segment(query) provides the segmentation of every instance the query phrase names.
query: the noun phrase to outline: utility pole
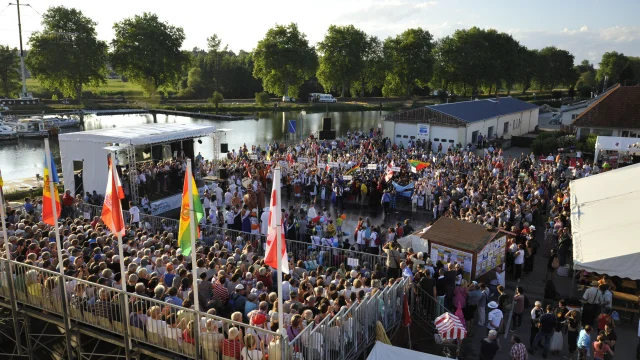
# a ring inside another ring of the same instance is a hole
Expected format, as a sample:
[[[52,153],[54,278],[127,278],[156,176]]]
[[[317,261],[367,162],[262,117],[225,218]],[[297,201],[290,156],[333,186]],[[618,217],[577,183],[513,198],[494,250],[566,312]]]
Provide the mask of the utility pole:
[[[22,38],[21,25],[20,6],[29,6],[29,4],[20,5],[20,0],[16,0],[16,4],[10,3],[8,5],[15,5],[17,9],[18,21],[19,32],[20,54],[21,69],[22,81],[22,92],[20,97],[23,98],[27,97],[26,82],[26,72],[24,56],[23,42]]]

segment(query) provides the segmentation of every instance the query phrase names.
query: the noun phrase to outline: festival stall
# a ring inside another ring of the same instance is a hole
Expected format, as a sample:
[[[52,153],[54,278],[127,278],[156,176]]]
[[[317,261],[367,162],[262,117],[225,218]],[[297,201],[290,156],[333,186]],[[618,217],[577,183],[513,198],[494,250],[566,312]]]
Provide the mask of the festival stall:
[[[499,266],[505,264],[507,237],[508,233],[501,230],[450,218],[442,217],[420,236],[423,240],[427,240],[430,246],[429,254],[433,262],[440,261],[444,263],[453,262],[462,266],[464,279],[473,280],[477,279]]]
[[[635,163],[634,158],[640,155],[640,148],[639,144],[640,140],[636,138],[626,137],[598,136],[596,140],[594,159],[595,163],[606,163],[615,168],[617,168],[629,164]]]

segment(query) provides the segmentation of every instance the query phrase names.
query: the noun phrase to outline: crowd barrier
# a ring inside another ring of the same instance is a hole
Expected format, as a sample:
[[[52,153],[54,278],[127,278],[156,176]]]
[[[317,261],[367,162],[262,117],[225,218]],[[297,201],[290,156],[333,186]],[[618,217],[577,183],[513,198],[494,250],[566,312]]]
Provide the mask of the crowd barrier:
[[[318,245],[296,240],[286,239],[287,251],[293,254],[293,259],[304,261],[307,269],[312,270],[318,266],[339,268],[343,264],[347,267],[365,266],[373,272],[376,264],[384,266],[387,257],[364,252],[329,246]],[[215,226],[207,224],[208,225],[200,225],[203,242],[210,246],[217,241],[221,243],[228,240],[233,244],[237,244],[243,247],[247,244],[251,244],[254,249],[254,253],[260,256],[264,256],[264,241],[260,235]],[[151,232],[162,231],[173,232],[177,239],[179,224],[179,220],[144,214],[140,214],[141,225],[147,228]],[[102,207],[84,203],[82,211],[85,217],[91,218],[101,215]],[[122,211],[126,223],[130,218],[128,211]]]

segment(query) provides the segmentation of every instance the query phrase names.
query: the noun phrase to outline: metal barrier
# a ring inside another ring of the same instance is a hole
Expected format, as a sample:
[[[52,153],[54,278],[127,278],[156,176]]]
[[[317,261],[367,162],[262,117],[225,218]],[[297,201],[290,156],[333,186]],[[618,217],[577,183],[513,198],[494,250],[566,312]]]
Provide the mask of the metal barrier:
[[[339,268],[342,263],[346,266],[350,263],[361,265],[366,264],[368,269],[373,270],[376,264],[385,265],[387,257],[379,255],[329,246],[318,245],[295,240],[287,239],[286,244],[288,252],[293,254],[293,259],[308,262],[305,267],[309,270],[313,270],[319,266]],[[217,240],[223,245],[227,240],[232,246],[236,244],[242,248],[248,243],[252,245],[255,255],[264,256],[264,241],[261,235],[255,234],[209,225],[200,225],[203,242],[211,247]],[[144,214],[140,214],[141,226],[153,233],[157,231],[174,233],[177,239],[179,224],[179,220]],[[92,218],[101,214],[102,206],[84,204],[85,214]],[[128,211],[123,211],[125,222],[129,222],[130,217]]]
[[[253,335],[257,339],[256,344],[263,340],[270,359],[286,359],[289,355],[289,343],[286,337],[266,329],[256,327],[166,302],[133,293],[126,293],[128,301],[125,305],[125,291],[68,276],[12,260],[14,293],[10,290],[6,272],[0,276],[0,295],[18,303],[63,318],[67,315],[69,321],[86,325],[120,336],[125,336],[125,306],[129,307],[130,313],[128,324],[130,340],[155,347],[171,353],[190,358],[218,359],[223,358],[239,358],[239,354],[231,353],[224,353],[224,349],[237,349],[233,345],[233,341],[238,341],[246,335]],[[69,299],[67,303],[63,302],[62,291],[66,291]],[[197,351],[195,335],[199,333],[199,351]],[[0,258],[0,265],[5,266],[7,260]],[[228,338],[235,333],[236,340]]]

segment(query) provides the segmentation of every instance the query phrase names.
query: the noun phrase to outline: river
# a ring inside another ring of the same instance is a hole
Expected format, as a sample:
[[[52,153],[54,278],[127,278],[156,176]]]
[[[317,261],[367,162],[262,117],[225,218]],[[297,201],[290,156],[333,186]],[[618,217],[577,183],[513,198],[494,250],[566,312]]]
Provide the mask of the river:
[[[349,131],[355,131],[368,130],[381,124],[381,116],[389,112],[371,111],[360,112],[339,112],[303,114],[299,112],[261,113],[259,119],[255,120],[224,121],[208,120],[179,116],[157,114],[157,123],[191,123],[214,124],[219,129],[232,129],[221,137],[220,143],[229,143],[229,151],[236,150],[244,144],[248,146],[259,144],[263,145],[272,140],[279,140],[288,134],[288,120],[297,120],[297,129],[306,135],[312,132],[316,133],[322,126],[322,118],[327,116],[332,118],[332,128],[336,130],[337,136],[343,136]],[[29,178],[41,174],[44,163],[44,141],[40,139],[21,139],[0,142],[0,169],[5,180],[11,180]],[[89,115],[85,116],[84,130],[88,130],[130,126],[153,123],[152,115],[138,114],[136,115],[113,115],[105,116]],[[213,158],[212,138],[202,138],[202,144],[195,142],[195,152],[201,152],[206,159]],[[59,148],[57,139],[52,139],[51,147],[56,165],[60,167],[60,159]],[[73,132],[83,130],[84,129],[63,129],[63,132]]]

